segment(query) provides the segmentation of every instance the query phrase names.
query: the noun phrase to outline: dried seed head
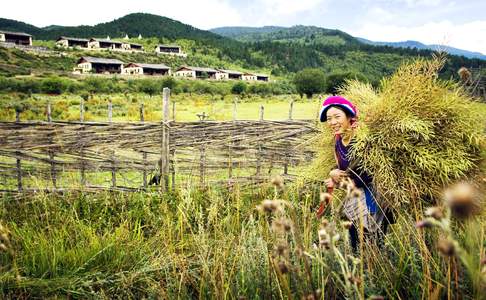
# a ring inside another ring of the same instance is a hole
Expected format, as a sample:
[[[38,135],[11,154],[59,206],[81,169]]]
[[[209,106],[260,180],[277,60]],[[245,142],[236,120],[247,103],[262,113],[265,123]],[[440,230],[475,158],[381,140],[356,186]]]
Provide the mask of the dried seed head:
[[[326,239],[320,240],[319,244],[321,248],[326,249],[326,250],[330,249],[331,243],[329,239],[327,237]]]
[[[325,229],[321,229],[318,231],[318,235],[319,239],[326,239],[328,236],[328,234],[326,230]]]
[[[478,198],[478,194],[474,187],[470,184],[466,183],[460,183],[453,186],[445,191],[445,200],[447,204],[450,208],[452,213],[457,217],[462,219],[467,218],[471,216],[477,212],[479,207],[477,199]]]
[[[2,243],[0,245],[0,251],[8,252],[7,251],[8,249],[6,245]]]
[[[271,227],[272,225],[272,230],[277,233],[282,234],[288,232],[290,232],[292,228],[292,224],[290,220],[284,218],[280,218],[273,221]]]
[[[322,192],[320,194],[320,201],[325,203],[328,204],[329,204],[332,198],[332,195],[330,193],[326,193]]]
[[[324,228],[328,226],[329,225],[329,221],[326,219],[322,219],[321,222],[322,227],[324,227]]]
[[[268,200],[263,200],[261,204],[261,208],[262,208],[264,212],[271,213],[275,212],[279,207],[279,203],[277,201],[273,200],[270,200],[266,199]]]
[[[286,252],[288,248],[289,247],[285,244],[279,244],[278,246],[277,244],[276,251],[279,256],[285,256]]]
[[[284,185],[284,180],[282,176],[278,175],[276,176],[271,179],[271,183],[276,187],[280,189],[283,189]]]
[[[281,274],[285,274],[289,272],[289,269],[287,265],[284,261],[280,261],[278,264],[278,267]]]
[[[455,247],[453,242],[447,239],[440,238],[438,242],[437,247],[440,253],[445,256],[450,257],[448,256],[453,256],[455,253]]]
[[[438,207],[430,207],[426,209],[425,214],[426,216],[431,217],[437,220],[439,220],[443,218],[443,216],[442,209]]]
[[[341,224],[344,229],[350,229],[352,227],[353,223],[349,221],[343,221]]]
[[[434,226],[434,225],[431,220],[427,219],[424,219],[424,220],[417,222],[415,226],[417,227],[415,228],[430,228]]]

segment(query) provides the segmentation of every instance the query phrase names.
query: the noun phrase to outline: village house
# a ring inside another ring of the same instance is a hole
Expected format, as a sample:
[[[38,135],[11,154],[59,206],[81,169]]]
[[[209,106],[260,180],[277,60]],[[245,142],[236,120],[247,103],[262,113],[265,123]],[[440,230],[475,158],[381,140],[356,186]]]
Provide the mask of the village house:
[[[224,75],[221,75],[222,78],[220,79],[226,79],[241,80],[242,78],[243,73],[238,71],[230,70],[219,69],[219,71]]]
[[[129,51],[144,51],[144,49],[142,45],[141,44],[131,43],[124,42],[123,44],[122,42],[122,50]]]
[[[257,80],[257,76],[255,74],[249,73],[243,73],[241,79],[245,81],[255,81]]]
[[[157,45],[155,49],[155,52],[159,54],[167,54],[172,55],[185,57],[187,56],[186,54],[182,52],[181,47],[177,45]]]
[[[16,32],[4,31],[0,31],[0,42],[11,43],[18,45],[27,46],[32,46],[32,36],[26,33]]]
[[[171,68],[163,64],[155,64],[133,63],[129,63],[125,65],[123,69],[122,74],[131,75],[139,75],[162,76],[169,75],[171,74],[170,69]]]
[[[115,59],[98,58],[94,57],[85,56],[80,58],[77,63],[77,67],[74,69],[73,73],[78,74],[90,73],[97,74],[121,74],[123,70],[123,62],[119,60]]]
[[[196,67],[184,66],[174,71],[174,76],[179,77],[199,78],[206,79],[204,78],[213,79],[222,79],[221,77],[223,73],[215,69],[210,68]]]
[[[56,44],[57,46],[65,48],[83,48],[88,49],[89,44],[89,40],[87,39],[78,38],[66,37],[62,36],[57,39]]]
[[[91,38],[89,41],[89,48],[93,49],[110,50],[123,50],[122,47],[122,42],[113,41],[108,39],[101,39]]]
[[[256,74],[256,77],[257,81],[263,81],[268,82],[269,80],[269,76],[264,74]]]

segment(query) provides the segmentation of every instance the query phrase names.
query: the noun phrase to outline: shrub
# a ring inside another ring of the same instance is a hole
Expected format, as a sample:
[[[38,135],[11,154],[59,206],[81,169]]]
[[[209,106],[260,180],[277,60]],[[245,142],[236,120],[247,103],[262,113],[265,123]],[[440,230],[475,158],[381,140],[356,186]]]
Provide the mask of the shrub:
[[[246,91],[247,87],[247,85],[243,82],[237,82],[232,86],[231,91],[234,94],[238,94],[238,95],[242,94]]]
[[[312,69],[308,68],[298,72],[294,77],[293,82],[295,84],[297,92],[302,96],[304,94],[309,98],[311,98],[313,94],[318,93],[324,91],[325,87],[325,76],[323,72],[319,69]]]
[[[336,94],[341,87],[343,87],[347,80],[357,80],[363,82],[368,82],[367,78],[363,75],[361,73],[347,72],[341,72],[339,73],[332,73],[326,77],[326,87],[325,92],[331,94]]]

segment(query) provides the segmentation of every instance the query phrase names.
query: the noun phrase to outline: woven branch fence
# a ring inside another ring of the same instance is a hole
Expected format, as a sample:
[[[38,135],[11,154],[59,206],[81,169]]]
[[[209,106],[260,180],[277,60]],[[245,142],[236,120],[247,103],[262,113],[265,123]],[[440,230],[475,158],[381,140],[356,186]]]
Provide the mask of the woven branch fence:
[[[219,122],[202,120],[195,122],[174,122],[169,119],[169,89],[164,89],[162,123],[143,123],[143,107],[141,107],[141,122],[111,123],[112,110],[109,104],[108,122],[66,122],[52,121],[47,107],[48,121],[21,122],[18,115],[16,122],[0,122],[0,191],[6,192],[83,190],[97,190],[104,189],[126,191],[150,190],[154,182],[160,190],[172,189],[182,182],[190,182],[202,186],[216,183],[237,184],[249,186],[267,181],[271,175],[277,173],[292,179],[290,170],[313,159],[314,152],[307,142],[317,131],[315,120],[292,120],[292,103],[290,107],[289,119],[284,121],[264,121],[263,107],[260,108],[260,119],[251,121],[237,120]]]

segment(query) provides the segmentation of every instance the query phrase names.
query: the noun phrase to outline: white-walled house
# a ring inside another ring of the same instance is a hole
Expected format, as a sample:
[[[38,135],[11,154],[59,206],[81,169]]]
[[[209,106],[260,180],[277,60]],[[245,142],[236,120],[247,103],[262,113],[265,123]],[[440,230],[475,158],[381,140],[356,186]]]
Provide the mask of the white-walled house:
[[[245,81],[255,81],[257,80],[257,76],[255,74],[249,73],[243,73],[241,79]]]
[[[223,78],[221,79],[228,79],[241,80],[242,78],[243,73],[238,71],[231,70],[217,69],[224,74]]]
[[[135,63],[127,63],[123,68],[122,74],[129,75],[142,75],[157,76],[161,76],[170,75],[171,73],[171,68],[163,64],[155,64]]]
[[[158,54],[166,54],[185,57],[188,55],[184,53],[183,53],[180,46],[176,45],[166,45],[160,44],[156,46],[155,51]]]
[[[91,38],[89,41],[89,48],[93,49],[108,50],[123,50],[122,45],[124,43],[105,39],[101,39]]]
[[[20,32],[2,31],[0,29],[0,42],[11,43],[18,45],[25,46],[32,46],[32,36],[29,34]]]
[[[223,73],[213,68],[195,67],[187,66],[183,66],[178,69],[174,72],[174,76],[178,77],[195,78],[202,78],[217,79],[221,79],[221,74]]]
[[[85,56],[80,58],[77,63],[77,67],[74,69],[73,73],[78,74],[90,73],[97,74],[121,74],[123,71],[123,62],[119,60],[115,59],[100,58],[94,57]]]
[[[61,36],[56,41],[56,45],[60,47],[67,48],[77,48],[88,49],[89,44],[89,40],[87,39],[69,37]]]

